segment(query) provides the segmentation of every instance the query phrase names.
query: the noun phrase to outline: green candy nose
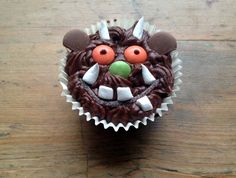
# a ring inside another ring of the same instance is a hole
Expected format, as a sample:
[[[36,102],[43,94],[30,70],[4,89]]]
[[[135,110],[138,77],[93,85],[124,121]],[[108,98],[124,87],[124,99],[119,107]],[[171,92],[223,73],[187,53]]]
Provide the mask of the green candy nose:
[[[123,61],[117,61],[113,63],[112,63],[109,68],[109,71],[111,74],[120,76],[124,78],[127,78],[130,73],[131,73],[131,69],[130,65]]]

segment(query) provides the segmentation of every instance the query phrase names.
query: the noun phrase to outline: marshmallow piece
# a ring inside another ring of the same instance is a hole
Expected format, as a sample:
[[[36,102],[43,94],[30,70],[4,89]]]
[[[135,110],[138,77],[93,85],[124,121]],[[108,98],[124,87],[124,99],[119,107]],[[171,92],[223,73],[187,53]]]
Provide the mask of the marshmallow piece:
[[[141,39],[143,34],[144,22],[144,17],[141,17],[137,23],[133,31],[133,36],[139,39]]]
[[[102,21],[101,22],[99,31],[99,35],[101,39],[109,40],[110,38],[108,29],[107,24],[104,20]]]
[[[120,101],[125,101],[130,99],[133,98],[132,92],[131,91],[129,87],[118,87],[117,90],[117,100]]]
[[[96,64],[91,67],[84,75],[82,79],[84,81],[89,84],[91,84],[91,85],[95,83],[98,77],[99,71],[99,66],[97,62]]]
[[[113,99],[113,89],[109,87],[102,85],[100,85],[99,88],[98,92],[98,96],[101,98],[106,99],[108,100]]]
[[[145,83],[145,84],[150,85],[156,80],[154,76],[153,76],[149,70],[145,65],[141,64],[142,68],[142,76]]]
[[[143,97],[138,99],[136,102],[136,104],[140,107],[142,107],[140,108],[144,111],[148,111],[153,109],[153,107],[148,97],[146,95],[144,96]]]

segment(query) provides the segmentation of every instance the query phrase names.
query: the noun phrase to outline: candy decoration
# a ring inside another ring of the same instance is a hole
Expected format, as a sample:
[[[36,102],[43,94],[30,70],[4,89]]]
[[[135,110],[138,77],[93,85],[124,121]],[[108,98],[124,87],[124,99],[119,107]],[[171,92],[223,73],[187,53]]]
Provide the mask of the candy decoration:
[[[142,76],[145,83],[145,84],[149,85],[153,83],[156,79],[155,78],[151,73],[147,67],[145,65],[141,64],[142,68]]]
[[[94,60],[98,63],[102,65],[107,65],[111,63],[114,59],[115,58],[115,54],[114,50],[110,47],[106,45],[101,45],[97,46],[94,50],[93,48],[92,56]]]
[[[124,55],[125,57],[128,62],[133,64],[142,63],[146,61],[147,59],[147,54],[145,50],[141,47],[136,45],[134,45],[129,47],[125,50]]]
[[[106,21],[102,20],[104,21],[101,21],[100,27],[99,30],[99,34],[101,39],[109,40],[110,38],[108,29]]]
[[[81,30],[75,29],[73,30],[72,30],[68,32],[64,35],[63,41],[63,45],[67,48],[68,48],[73,51],[79,51],[85,49],[85,47],[89,44],[90,40],[88,35],[84,32]]]
[[[153,109],[153,107],[148,97],[146,95],[144,96],[143,97],[138,99],[136,102],[136,104],[140,107],[142,107],[140,108],[144,111],[148,111]]]
[[[177,43],[175,38],[170,34],[166,32],[158,32],[156,33],[148,39],[148,45],[149,45],[151,49],[155,50],[157,52],[162,55],[165,54],[166,54],[176,49],[177,47]]]
[[[133,36],[137,37],[135,38],[141,39],[143,34],[144,22],[144,17],[143,17],[141,18],[140,18],[135,27],[133,31]]]
[[[91,85],[95,83],[98,77],[99,71],[99,66],[97,63],[91,67],[84,75],[82,79],[84,81],[89,84],[91,84]]]
[[[128,87],[118,87],[117,90],[117,99],[118,101],[122,101],[131,100],[129,99],[133,98],[133,96],[130,88]]]
[[[131,68],[130,65],[123,61],[115,61],[114,64],[113,62],[109,68],[109,71],[111,74],[120,76],[124,78],[127,78],[131,72]]]
[[[99,97],[104,99],[111,100],[113,97],[113,89],[109,87],[102,85],[99,86],[98,95]]]

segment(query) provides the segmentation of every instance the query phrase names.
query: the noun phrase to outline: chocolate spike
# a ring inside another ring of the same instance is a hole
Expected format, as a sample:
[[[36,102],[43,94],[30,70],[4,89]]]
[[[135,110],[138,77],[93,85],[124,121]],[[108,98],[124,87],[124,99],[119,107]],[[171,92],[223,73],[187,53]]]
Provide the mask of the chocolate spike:
[[[162,55],[162,54],[166,54],[176,49],[177,47],[177,43],[175,38],[170,34],[166,32],[157,32],[148,39],[148,43],[149,47],[157,52]]]
[[[89,43],[90,40],[88,35],[84,32],[80,30],[76,29],[75,29],[73,30],[72,30],[66,33],[63,39],[63,45],[67,48],[68,48],[73,51],[79,51],[85,49],[85,48]]]

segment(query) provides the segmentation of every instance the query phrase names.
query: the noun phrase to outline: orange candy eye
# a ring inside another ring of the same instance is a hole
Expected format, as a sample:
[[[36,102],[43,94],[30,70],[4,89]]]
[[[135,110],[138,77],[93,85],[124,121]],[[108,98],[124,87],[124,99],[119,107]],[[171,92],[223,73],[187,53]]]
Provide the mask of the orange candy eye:
[[[125,50],[124,55],[125,57],[128,62],[134,64],[138,63],[142,63],[146,61],[147,59],[147,54],[145,50],[141,47],[136,45],[134,45],[129,47]]]
[[[95,61],[99,64],[103,65],[107,65],[111,63],[114,59],[115,58],[115,54],[112,48],[106,45],[101,45],[97,46],[97,47],[93,49],[92,56]]]

